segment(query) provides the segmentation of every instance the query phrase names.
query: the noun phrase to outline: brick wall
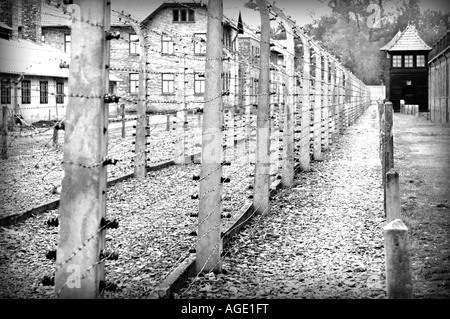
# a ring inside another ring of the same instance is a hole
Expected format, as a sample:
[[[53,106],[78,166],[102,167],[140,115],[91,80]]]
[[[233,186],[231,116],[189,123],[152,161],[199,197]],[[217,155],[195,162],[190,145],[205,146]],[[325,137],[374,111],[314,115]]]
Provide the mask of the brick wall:
[[[198,33],[206,34],[207,26],[207,16],[205,7],[195,7],[195,22],[173,23],[172,8],[168,7],[162,9],[149,20],[143,27],[146,38],[148,59],[147,70],[147,99],[151,101],[147,106],[147,110],[159,112],[174,111],[184,107],[183,101],[186,101],[186,107],[191,108],[203,107],[204,94],[195,94],[194,85],[194,73],[205,73],[205,55],[195,55],[194,48],[195,44],[192,35]],[[110,73],[120,78],[122,82],[117,82],[116,94],[125,98],[119,103],[124,103],[128,111],[135,109],[136,104],[127,100],[137,98],[137,94],[130,94],[130,73],[137,73],[139,69],[139,55],[131,55],[129,49],[129,34],[135,32],[130,26],[125,24],[121,26],[113,26],[112,30],[121,32],[121,40],[111,40]],[[223,72],[228,74],[230,80],[229,87],[230,95],[223,97],[224,107],[239,104],[243,105],[238,98],[239,92],[243,92],[247,86],[245,80],[240,82],[236,77],[239,73],[257,79],[259,74],[258,69],[252,66],[250,71],[242,68],[242,63],[235,62],[238,53],[226,50],[231,59],[223,62]],[[68,27],[44,27],[43,32],[46,43],[62,50],[64,49],[64,33],[70,32]],[[232,28],[225,28],[225,32],[231,33],[231,38],[236,40],[236,48],[240,53],[242,60],[242,55],[251,56],[250,46],[259,47],[259,41],[252,39],[244,40],[236,38],[238,32]],[[174,39],[174,51],[178,56],[161,54],[162,46],[161,32],[178,35]],[[162,76],[164,72],[175,74],[175,92],[171,94],[162,94]],[[185,64],[185,69],[181,68],[180,53],[186,53]],[[254,59],[252,63],[256,64],[258,60]]]

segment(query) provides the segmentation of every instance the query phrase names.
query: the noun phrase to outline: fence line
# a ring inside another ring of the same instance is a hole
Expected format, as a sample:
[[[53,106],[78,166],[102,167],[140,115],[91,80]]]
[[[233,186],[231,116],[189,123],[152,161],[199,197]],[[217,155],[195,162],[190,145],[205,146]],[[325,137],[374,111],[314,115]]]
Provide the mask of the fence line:
[[[450,75],[449,71],[450,65],[449,54],[448,50],[450,42],[450,34],[448,31],[433,47],[428,64],[429,70],[429,86],[428,90],[429,98],[429,111],[428,118],[431,122],[440,123],[450,123]]]
[[[383,103],[379,101],[378,106],[380,137],[380,155],[382,170],[382,186],[384,194],[384,208],[386,220],[386,224],[383,230],[383,234],[385,241],[386,275],[387,299],[412,299],[412,282],[410,258],[408,248],[408,229],[402,220],[399,184],[399,174],[394,168],[393,115],[392,102]]]
[[[231,222],[239,218],[225,201],[228,196],[238,196],[240,208],[251,202],[252,206],[248,219],[259,213],[259,218],[270,212],[270,193],[280,186],[291,187],[296,169],[309,170],[311,160],[319,160],[335,139],[354,123],[369,105],[368,89],[333,57],[306,35],[280,9],[268,4],[261,33],[259,65],[254,65],[248,57],[241,59],[240,55],[224,53],[221,48],[214,56],[208,55],[203,59],[184,52],[184,58],[210,65],[205,75],[210,73],[219,78],[213,90],[206,89],[203,99],[188,94],[185,85],[187,76],[199,70],[193,66],[177,66],[177,95],[175,100],[151,100],[141,92],[150,89],[142,81],[152,75],[168,74],[150,72],[153,60],[139,66],[140,92],[137,98],[126,95],[107,96],[107,86],[97,87],[95,93],[83,91],[82,87],[71,85],[68,97],[68,118],[64,121],[65,131],[64,154],[75,152],[74,146],[89,138],[102,146],[101,151],[92,152],[84,159],[64,157],[63,163],[66,174],[61,193],[61,211],[78,212],[79,207],[71,207],[70,192],[70,170],[95,172],[102,181],[106,179],[106,164],[131,165],[135,172],[154,160],[151,152],[163,144],[168,145],[170,159],[179,158],[179,164],[187,164],[195,153],[200,152],[198,144],[202,146],[201,173],[192,177],[199,182],[199,191],[191,196],[190,200],[199,200],[199,214],[190,217],[197,218],[196,247],[197,273],[219,270],[223,252],[221,228],[227,223],[223,218],[231,214]],[[76,238],[69,247],[62,244],[58,245],[55,293],[61,297],[74,297],[79,295],[72,288],[79,279],[89,298],[100,297],[104,288],[110,286],[105,280],[103,244],[105,225],[117,224],[107,220],[105,203],[92,200],[92,205],[98,208],[98,212],[83,212],[84,218],[91,221],[92,229],[81,232],[83,221],[77,218],[69,223],[61,218],[60,234],[64,241],[72,235]],[[97,118],[93,115],[86,118],[86,123],[92,123],[91,130],[80,131],[75,142],[69,143],[74,119],[74,106],[83,101],[99,105],[115,102],[118,97],[119,101],[140,104],[133,135],[122,133],[124,126],[116,131],[109,129],[106,113]],[[296,60],[292,45],[288,50],[277,44],[285,56],[286,64],[280,65],[270,62],[270,41],[266,32],[269,15],[275,13],[287,27],[291,43],[296,39],[301,39],[303,49]],[[160,116],[157,123],[145,123],[147,116],[142,110],[142,105],[153,104],[173,104],[177,105],[175,121]],[[73,24],[82,26],[84,32],[107,32],[110,15],[106,12],[104,19],[96,24],[83,18]],[[129,41],[125,39],[107,39],[103,38],[91,39],[89,45],[96,46],[104,53],[101,69],[107,62],[107,44],[110,40]],[[220,14],[207,12],[208,22],[215,22],[216,31],[222,34]],[[79,272],[72,277],[66,268],[71,265],[82,265]],[[79,48],[82,38],[73,33],[73,46]],[[141,47],[168,59],[142,41]],[[223,1],[212,1],[208,9],[219,8]],[[77,69],[77,62],[70,60],[70,73]],[[208,38],[207,51],[213,46],[221,47]],[[239,69],[253,71],[240,73],[252,75],[239,78]],[[143,136],[148,139],[138,147],[138,138]],[[126,70],[110,68],[108,72],[130,72]],[[236,195],[231,185],[244,190]],[[267,5],[264,0],[259,0],[260,9]],[[190,110],[197,110],[197,116],[188,114]],[[79,0],[80,5],[88,7],[87,2]],[[99,127],[103,130],[93,132],[92,127]],[[230,74],[221,71],[226,66]],[[103,184],[96,189],[106,190]],[[90,162],[85,160],[97,154]],[[256,82],[261,89],[254,89]],[[209,143],[215,146],[208,150]],[[239,151],[246,155],[240,158]],[[211,160],[213,165],[205,167]],[[203,116],[200,110],[204,104]],[[108,135],[111,143],[105,141]],[[103,11],[97,9],[96,15]],[[91,54],[83,51],[79,54]]]

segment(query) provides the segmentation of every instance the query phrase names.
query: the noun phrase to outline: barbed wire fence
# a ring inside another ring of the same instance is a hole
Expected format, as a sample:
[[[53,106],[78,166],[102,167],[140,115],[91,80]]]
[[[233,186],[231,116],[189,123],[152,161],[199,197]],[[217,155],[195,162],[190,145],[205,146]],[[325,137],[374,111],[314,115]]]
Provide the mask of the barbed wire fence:
[[[222,259],[232,249],[223,245],[224,231],[240,228],[253,217],[262,218],[270,212],[271,193],[278,188],[291,189],[296,171],[309,171],[311,160],[322,160],[323,154],[345,129],[354,123],[370,104],[368,91],[362,83],[279,9],[263,0],[257,2],[262,14],[261,32],[245,25],[249,36],[260,44],[260,54],[255,58],[223,45],[223,21],[237,22],[223,16],[222,1],[211,1],[206,10],[195,11],[206,16],[208,23],[208,39],[179,33],[168,28],[158,30],[146,28],[128,13],[112,11],[107,1],[95,3],[82,0],[74,2],[81,7],[79,19],[72,17],[72,40],[74,48],[90,48],[76,53],[85,56],[94,51],[102,52],[94,62],[70,60],[70,68],[67,116],[64,121],[58,121],[47,133],[64,124],[64,145],[64,156],[61,161],[65,176],[62,184],[59,220],[49,221],[49,225],[59,225],[60,241],[54,254],[56,261],[55,274],[45,277],[44,284],[54,284],[56,297],[69,298],[78,297],[97,298],[106,290],[114,289],[115,285],[107,282],[104,267],[105,261],[120,258],[117,254],[105,249],[105,230],[119,227],[118,220],[108,220],[106,202],[106,165],[123,165],[119,171],[133,170],[135,177],[144,179],[147,165],[166,160],[173,160],[180,165],[200,164],[200,172],[191,178],[198,183],[198,190],[193,189],[189,200],[198,201],[198,211],[187,214],[194,220],[187,232],[197,240],[189,240],[191,248],[178,261],[193,253],[196,257],[195,277],[211,271],[220,272]],[[140,35],[138,43],[143,58],[136,69],[115,67],[109,56],[109,43],[113,40],[128,45],[132,42],[112,32],[110,26],[111,12],[133,28]],[[126,94],[110,95],[106,79],[109,72],[139,73],[138,97]],[[165,74],[172,74],[175,95],[152,101],[149,82]],[[108,121],[107,105],[111,102],[138,105],[136,117]],[[270,21],[282,22],[287,36],[287,45],[269,39]],[[151,37],[171,37],[173,45],[169,55],[156,48]],[[185,86],[197,76],[205,79],[204,96],[197,96]],[[196,55],[186,49],[187,45],[201,46],[206,44],[205,56]],[[147,114],[148,106],[168,106],[169,111],[154,113],[154,119]],[[249,216],[237,222],[241,216],[234,213],[247,205],[253,206]],[[274,48],[282,52],[284,63],[278,64],[269,56]],[[120,121],[136,123],[125,127],[125,139],[120,127],[113,129],[109,124]],[[77,77],[84,68],[89,68],[90,81]],[[156,149],[161,151],[161,159],[151,157]],[[98,87],[87,87],[87,83],[103,83]],[[195,9],[183,3],[172,1],[177,5]],[[88,140],[90,146],[87,150],[83,142]]]

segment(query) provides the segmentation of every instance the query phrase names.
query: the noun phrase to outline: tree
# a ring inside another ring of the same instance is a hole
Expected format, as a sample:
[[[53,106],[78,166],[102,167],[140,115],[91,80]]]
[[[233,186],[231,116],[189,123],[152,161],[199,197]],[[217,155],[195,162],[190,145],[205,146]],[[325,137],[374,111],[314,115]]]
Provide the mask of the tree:
[[[317,40],[321,41],[326,48],[339,57],[344,65],[367,84],[379,84],[383,68],[382,63],[383,53],[378,50],[394,37],[398,31],[403,31],[408,24],[414,24],[419,34],[426,43],[431,46],[441,37],[445,34],[450,17],[449,13],[438,12],[428,9],[424,12],[420,12],[420,0],[402,0],[393,11],[386,11],[388,0],[380,0],[376,1],[381,17],[381,28],[370,27],[366,20],[373,14],[366,9],[373,0],[320,0],[332,8],[332,13],[314,21],[304,28]]]

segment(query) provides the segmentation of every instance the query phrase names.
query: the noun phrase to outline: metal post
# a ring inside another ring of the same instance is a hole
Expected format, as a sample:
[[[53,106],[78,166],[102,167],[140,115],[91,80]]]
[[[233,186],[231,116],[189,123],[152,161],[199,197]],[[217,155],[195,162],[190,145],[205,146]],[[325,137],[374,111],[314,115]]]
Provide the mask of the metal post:
[[[55,285],[56,295],[61,298],[97,298],[101,296],[100,284],[104,279],[104,263],[99,260],[104,244],[104,230],[101,222],[106,216],[106,190],[107,172],[104,164],[107,151],[107,107],[103,98],[108,84],[108,71],[106,67],[109,63],[105,33],[109,28],[110,5],[108,0],[100,1],[78,0],[74,3],[80,7],[80,20],[73,20],[71,32],[73,44],[71,54],[69,81],[69,90],[71,94],[68,99],[67,116],[65,123],[65,136],[63,165],[65,173],[63,178],[60,205],[60,233],[57,254]]]
[[[221,203],[222,187],[222,131],[221,126],[222,120],[221,116],[222,104],[222,52],[223,48],[222,37],[223,5],[222,0],[209,0],[207,8],[208,17],[207,24],[207,39],[205,71],[205,96],[204,119],[202,129],[202,152],[201,171],[198,232],[196,252],[196,272],[221,272],[221,213],[222,207]]]

